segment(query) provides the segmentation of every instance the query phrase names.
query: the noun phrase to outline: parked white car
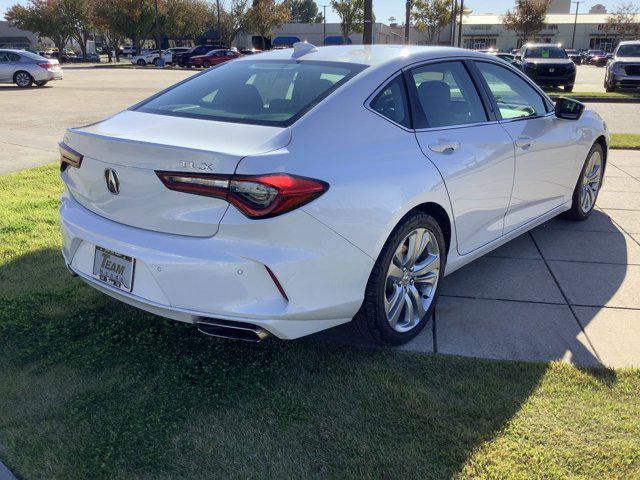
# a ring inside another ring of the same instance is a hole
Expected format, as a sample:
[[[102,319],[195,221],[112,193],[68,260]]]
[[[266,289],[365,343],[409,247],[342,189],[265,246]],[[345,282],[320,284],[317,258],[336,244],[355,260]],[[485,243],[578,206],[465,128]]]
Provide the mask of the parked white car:
[[[64,259],[72,272],[105,294],[155,314],[197,325],[206,334],[258,341],[269,333],[284,339],[295,338],[348,322],[355,318],[380,343],[401,344],[417,336],[433,310],[444,276],[560,213],[579,221],[592,213],[605,171],[609,138],[601,117],[568,98],[555,104],[524,74],[494,56],[446,47],[369,46],[316,47],[302,43],[293,48],[239,58],[191,78],[101,122],[67,131],[61,146],[61,176],[66,186],[60,209]]]
[[[36,86],[41,87],[53,80],[61,80],[63,77],[63,72],[57,59],[46,58],[34,53],[20,50],[0,49],[0,83],[15,83],[18,87],[27,88],[35,84]]]
[[[173,62],[174,54],[183,53],[191,49],[187,47],[171,47],[171,48],[161,51],[156,50],[142,53],[142,55],[132,56],[131,63],[141,66],[145,66],[151,64],[158,66],[160,65],[159,61],[163,60],[165,64],[172,64]]]

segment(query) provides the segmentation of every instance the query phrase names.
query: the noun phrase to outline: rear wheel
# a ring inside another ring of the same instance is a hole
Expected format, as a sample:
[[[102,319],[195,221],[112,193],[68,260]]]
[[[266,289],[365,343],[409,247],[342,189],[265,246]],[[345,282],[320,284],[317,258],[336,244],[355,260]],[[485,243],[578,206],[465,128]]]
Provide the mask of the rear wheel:
[[[211,67],[211,63],[207,60],[205,60],[202,65],[205,68],[209,68]]]
[[[153,63],[155,67],[159,67],[160,63],[160,59],[159,58],[155,58],[153,61]]]
[[[28,72],[24,71],[19,71],[14,74],[13,80],[16,85],[21,88],[27,88],[32,86],[34,82],[33,78]]]
[[[146,66],[146,61],[144,59],[140,59],[137,61],[137,65],[140,66],[144,66],[142,67]]]
[[[581,221],[587,219],[593,211],[602,182],[604,167],[604,152],[602,146],[596,142],[591,149],[588,155],[573,193],[572,208],[564,215],[568,218],[577,221]]]
[[[363,331],[381,344],[399,345],[409,341],[419,334],[432,314],[437,299],[446,261],[445,243],[441,228],[434,218],[424,213],[417,213],[408,217],[399,224],[386,243],[371,273],[365,293],[364,303],[356,319]]]

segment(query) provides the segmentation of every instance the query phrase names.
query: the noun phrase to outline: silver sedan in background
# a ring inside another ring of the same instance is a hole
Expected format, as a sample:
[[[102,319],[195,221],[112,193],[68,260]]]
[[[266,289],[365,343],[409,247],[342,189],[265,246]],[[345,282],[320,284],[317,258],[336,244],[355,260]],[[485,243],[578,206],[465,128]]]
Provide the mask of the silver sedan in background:
[[[52,80],[61,80],[64,76],[58,60],[45,58],[34,53],[18,50],[0,49],[0,83],[15,83],[18,87],[25,88],[31,87],[34,83],[37,86],[42,87]]]

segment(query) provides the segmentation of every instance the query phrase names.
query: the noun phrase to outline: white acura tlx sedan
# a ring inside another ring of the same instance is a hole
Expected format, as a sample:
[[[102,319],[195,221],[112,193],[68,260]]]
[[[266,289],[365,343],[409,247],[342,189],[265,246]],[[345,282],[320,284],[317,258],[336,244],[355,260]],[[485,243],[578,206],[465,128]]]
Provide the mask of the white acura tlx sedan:
[[[389,46],[347,46],[318,48],[302,42],[289,49],[240,58],[194,76],[102,122],[68,130],[61,145],[61,175],[66,186],[60,209],[64,257],[71,272],[105,294],[155,314],[197,325],[201,331],[211,335],[257,341],[269,334],[289,340],[354,320],[379,342],[399,345],[417,336],[433,311],[444,276],[558,214],[581,221],[590,215],[602,183],[607,157],[609,137],[603,120],[574,100],[562,99],[555,104],[521,72],[492,56],[454,48]]]

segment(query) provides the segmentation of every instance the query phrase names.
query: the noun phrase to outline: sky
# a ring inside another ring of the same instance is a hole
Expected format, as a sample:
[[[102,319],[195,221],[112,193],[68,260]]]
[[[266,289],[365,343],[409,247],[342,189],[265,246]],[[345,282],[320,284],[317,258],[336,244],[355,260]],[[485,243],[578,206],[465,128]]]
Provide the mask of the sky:
[[[373,0],[373,6],[377,21],[389,24],[389,17],[395,17],[399,23],[403,23],[405,6],[405,0]],[[464,5],[478,13],[503,13],[514,5],[514,0],[466,0]],[[590,0],[580,5],[580,13],[587,13],[590,7],[595,4],[600,3],[606,6],[610,11],[622,1],[620,0]],[[28,0],[0,0],[0,13],[4,14],[7,8],[16,3],[26,4]],[[327,22],[339,22],[338,16],[327,8]],[[316,2],[319,6],[324,5],[329,5],[330,1],[317,0]],[[1,19],[4,20],[4,15],[0,15]]]

